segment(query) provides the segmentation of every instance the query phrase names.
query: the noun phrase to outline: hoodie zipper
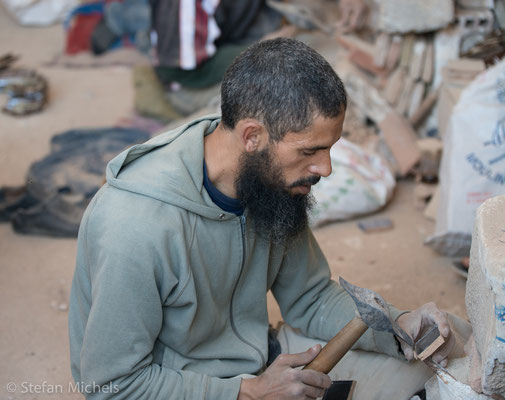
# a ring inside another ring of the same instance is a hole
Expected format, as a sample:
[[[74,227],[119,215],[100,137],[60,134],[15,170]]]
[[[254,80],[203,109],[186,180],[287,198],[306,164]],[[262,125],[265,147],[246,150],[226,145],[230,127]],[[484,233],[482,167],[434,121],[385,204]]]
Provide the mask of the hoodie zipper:
[[[243,270],[245,264],[246,250],[246,240],[245,236],[246,230],[246,219],[245,215],[241,215],[240,218],[241,232],[243,251],[242,256],[242,260],[238,278],[234,287],[230,304],[230,321],[233,331],[238,338],[243,342],[251,347],[259,353],[262,363],[262,367],[267,363],[260,349],[252,343],[247,340],[239,333],[234,321],[233,312],[233,307],[235,295],[238,285],[240,281]]]

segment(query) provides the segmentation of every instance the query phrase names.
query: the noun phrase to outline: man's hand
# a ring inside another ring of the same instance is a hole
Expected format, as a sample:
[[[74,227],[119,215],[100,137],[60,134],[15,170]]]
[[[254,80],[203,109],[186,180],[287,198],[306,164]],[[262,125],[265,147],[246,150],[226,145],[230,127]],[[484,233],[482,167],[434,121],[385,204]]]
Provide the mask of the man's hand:
[[[447,314],[439,310],[435,303],[431,302],[426,304],[415,310],[409,313],[401,315],[397,320],[398,325],[414,340],[418,339],[431,328],[434,324],[438,325],[439,332],[445,339],[445,344],[438,349],[431,357],[432,361],[446,368],[447,364],[447,358],[451,351],[455,343],[454,337],[451,333],[450,325],[447,319]],[[414,350],[407,344],[400,340],[405,357],[411,361],[414,357]]]
[[[321,345],[315,345],[303,353],[293,354],[280,354],[271,365],[259,377],[248,379],[243,379],[239,393],[238,400],[263,399],[274,399],[278,400],[289,399],[315,399],[324,395],[324,390],[331,386],[331,381],[327,374],[311,370],[300,370],[294,368],[308,364],[313,360],[321,350]]]
[[[339,31],[343,33],[346,33],[362,28],[366,22],[368,14],[368,7],[364,0],[339,0],[339,6],[340,16],[337,22],[336,26]]]

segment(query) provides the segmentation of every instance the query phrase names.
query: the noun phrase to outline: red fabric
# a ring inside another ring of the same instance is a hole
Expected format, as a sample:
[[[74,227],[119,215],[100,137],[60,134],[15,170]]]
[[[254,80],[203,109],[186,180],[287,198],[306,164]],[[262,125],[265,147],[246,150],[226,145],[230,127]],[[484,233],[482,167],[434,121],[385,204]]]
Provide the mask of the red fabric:
[[[102,15],[98,13],[94,13],[89,15],[78,15],[74,17],[70,28],[67,33],[65,52],[67,54],[75,54],[84,51],[91,51],[91,35],[95,28],[95,27],[102,17]]]
[[[208,15],[202,6],[202,1],[200,0],[195,3],[196,8],[195,17],[195,52],[196,62],[198,66],[209,57],[206,50],[206,46],[208,31]]]

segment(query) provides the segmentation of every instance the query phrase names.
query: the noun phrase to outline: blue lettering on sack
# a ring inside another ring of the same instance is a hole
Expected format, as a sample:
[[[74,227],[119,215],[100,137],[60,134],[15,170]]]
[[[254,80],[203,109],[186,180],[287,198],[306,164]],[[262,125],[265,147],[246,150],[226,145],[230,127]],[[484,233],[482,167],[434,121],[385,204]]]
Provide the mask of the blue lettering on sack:
[[[496,97],[500,103],[505,103],[505,71],[502,71],[502,72],[496,81]]]
[[[499,306],[495,308],[495,315],[500,322],[504,323],[505,321],[505,306]]]
[[[505,103],[505,77],[499,77],[497,80],[496,84],[497,90],[497,100],[501,103]]]
[[[496,148],[505,147],[505,118],[498,121],[491,137],[491,140],[486,141],[482,144],[485,146],[492,146]],[[501,160],[505,159],[505,152],[499,156],[489,160],[489,164],[491,165],[501,161]]]
[[[497,172],[493,172],[493,170],[485,165],[485,163],[479,159],[475,153],[471,153],[466,156],[466,159],[475,171],[480,175],[487,179],[491,182],[496,184],[505,185],[505,174]]]

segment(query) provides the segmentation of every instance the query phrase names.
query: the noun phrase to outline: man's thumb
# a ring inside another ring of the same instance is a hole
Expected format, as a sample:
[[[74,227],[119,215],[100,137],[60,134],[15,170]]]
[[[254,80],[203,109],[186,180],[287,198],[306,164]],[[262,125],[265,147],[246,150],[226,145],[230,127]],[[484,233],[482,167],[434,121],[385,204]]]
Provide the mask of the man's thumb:
[[[404,346],[402,343],[402,350],[404,353],[406,359],[409,360],[409,361],[414,359],[414,353],[413,348],[405,344]]]
[[[316,344],[304,352],[292,355],[295,356],[290,364],[291,367],[296,367],[303,366],[311,362],[318,355],[321,350],[321,345],[317,344]]]

